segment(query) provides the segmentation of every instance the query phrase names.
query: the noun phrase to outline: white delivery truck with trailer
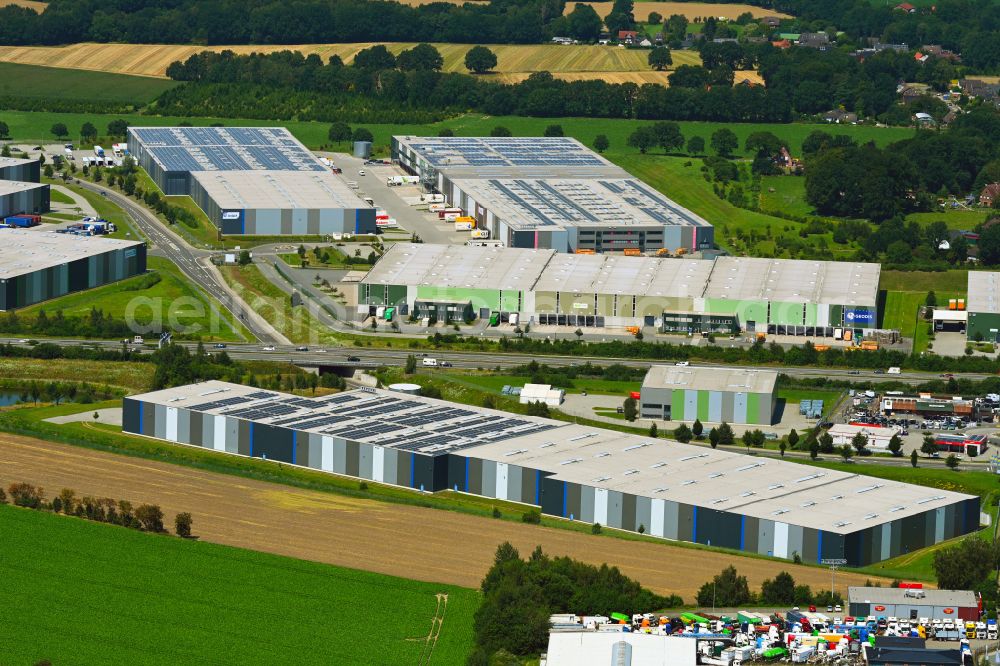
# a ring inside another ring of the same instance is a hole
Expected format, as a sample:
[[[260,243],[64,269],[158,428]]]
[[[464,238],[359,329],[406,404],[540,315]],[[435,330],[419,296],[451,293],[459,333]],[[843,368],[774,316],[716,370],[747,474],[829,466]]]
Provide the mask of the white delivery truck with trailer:
[[[421,360],[424,367],[438,367],[438,361],[434,358],[425,358]]]

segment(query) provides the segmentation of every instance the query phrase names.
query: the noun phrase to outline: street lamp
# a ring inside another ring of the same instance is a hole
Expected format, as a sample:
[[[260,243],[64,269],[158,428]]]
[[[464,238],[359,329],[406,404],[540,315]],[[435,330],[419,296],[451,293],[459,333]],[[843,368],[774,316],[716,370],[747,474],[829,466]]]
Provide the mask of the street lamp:
[[[830,566],[831,572],[831,604],[834,600],[835,588],[835,574],[838,567],[847,564],[847,560],[840,558],[829,558],[827,559],[822,559],[821,564]]]

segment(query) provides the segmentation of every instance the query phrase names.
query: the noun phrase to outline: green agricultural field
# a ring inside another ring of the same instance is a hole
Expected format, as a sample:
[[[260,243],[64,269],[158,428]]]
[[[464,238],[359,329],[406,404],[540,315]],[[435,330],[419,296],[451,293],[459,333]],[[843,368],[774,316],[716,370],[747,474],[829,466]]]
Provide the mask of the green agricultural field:
[[[85,316],[94,307],[116,318],[131,317],[141,326],[149,325],[155,329],[176,330],[178,336],[240,342],[251,339],[243,327],[234,323],[231,316],[212,299],[211,303],[217,308],[214,314],[209,305],[209,297],[183,277],[175,265],[164,258],[149,256],[148,268],[159,276],[160,280],[156,283],[152,274],[138,276],[115,283],[53,299],[19,311],[19,316],[32,319],[43,309],[48,315],[61,310],[65,316]]]
[[[176,86],[177,82],[156,78],[77,70],[60,69],[48,67],[0,62],[0,98],[7,97],[41,99],[46,98],[142,104],[148,103],[167,90]],[[53,138],[49,131],[50,123],[44,134],[31,138]],[[105,125],[96,125],[102,130]]]
[[[803,216],[816,214],[812,206],[806,202],[805,185],[805,178],[796,176],[763,176],[761,180],[760,209],[766,212],[774,211],[781,213]]]
[[[519,387],[531,382],[531,378],[526,376],[463,373],[458,371],[449,373],[433,373],[437,375],[444,375],[449,381],[493,393],[499,394],[504,385]],[[641,379],[634,381],[616,381],[593,378],[578,377],[572,380],[572,387],[558,386],[566,389],[568,393],[579,393],[585,391],[589,393],[627,397],[629,392],[639,390],[641,383]]]
[[[461,664],[472,649],[472,618],[480,600],[477,591],[393,577],[173,537],[138,533],[124,528],[3,505],[0,509],[0,533],[4,534],[5,612],[0,628],[5,663],[94,663],[105,662],[155,664],[200,663]],[[428,662],[421,659],[441,593],[449,595],[440,637]]]
[[[967,289],[967,279],[968,271],[955,269],[941,272],[907,271],[899,271],[885,270],[881,272],[879,286],[881,290],[921,292],[925,296],[929,291],[934,290],[938,297],[938,302],[941,302],[941,292],[959,292],[962,297]]]

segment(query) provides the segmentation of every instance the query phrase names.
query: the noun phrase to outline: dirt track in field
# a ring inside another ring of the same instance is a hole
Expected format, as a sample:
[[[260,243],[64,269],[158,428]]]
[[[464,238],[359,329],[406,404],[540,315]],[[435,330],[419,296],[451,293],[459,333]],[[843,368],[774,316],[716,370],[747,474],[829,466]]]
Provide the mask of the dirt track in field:
[[[568,555],[594,564],[609,563],[659,593],[677,593],[690,603],[703,582],[733,562],[754,588],[783,568],[816,590],[830,584],[830,574],[824,570],[655,543],[637,542],[477,517],[459,513],[344,497],[44,441],[0,432],[0,485],[23,481],[42,486],[50,498],[66,487],[74,489],[78,496],[105,496],[161,505],[169,528],[177,511],[193,514],[195,534],[208,541],[427,581],[477,588],[499,543],[509,540],[526,556],[538,543],[551,555]],[[841,573],[837,577],[838,588],[864,583],[865,576]]]

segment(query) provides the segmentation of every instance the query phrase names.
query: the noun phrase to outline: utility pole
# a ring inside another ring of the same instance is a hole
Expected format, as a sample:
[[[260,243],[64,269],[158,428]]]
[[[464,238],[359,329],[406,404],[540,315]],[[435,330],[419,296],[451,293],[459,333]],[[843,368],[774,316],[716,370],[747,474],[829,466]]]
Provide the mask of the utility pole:
[[[833,603],[833,599],[835,592],[835,576],[837,568],[847,564],[847,560],[840,558],[831,558],[827,559],[822,559],[821,564],[830,566],[831,572],[831,604]]]

